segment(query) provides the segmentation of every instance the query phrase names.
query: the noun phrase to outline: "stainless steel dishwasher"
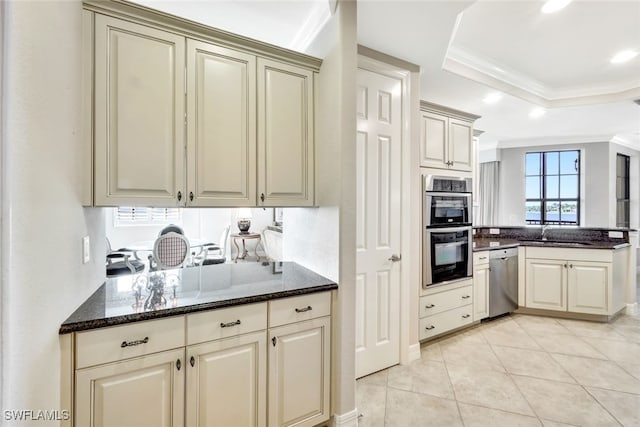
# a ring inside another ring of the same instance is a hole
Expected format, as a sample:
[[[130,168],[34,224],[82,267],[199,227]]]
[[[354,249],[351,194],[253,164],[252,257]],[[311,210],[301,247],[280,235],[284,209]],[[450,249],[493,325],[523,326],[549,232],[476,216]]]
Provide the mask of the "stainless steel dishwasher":
[[[518,306],[518,248],[510,248],[508,249],[491,250],[489,256],[490,261],[489,292],[489,317],[493,317],[514,311]]]

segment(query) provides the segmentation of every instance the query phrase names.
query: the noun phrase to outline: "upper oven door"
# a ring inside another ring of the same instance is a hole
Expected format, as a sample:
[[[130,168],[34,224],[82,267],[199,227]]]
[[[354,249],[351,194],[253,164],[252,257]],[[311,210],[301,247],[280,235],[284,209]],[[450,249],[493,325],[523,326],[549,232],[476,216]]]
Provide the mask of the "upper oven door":
[[[424,220],[426,227],[446,226],[458,226],[471,225],[472,221],[472,197],[470,193],[454,193],[432,192],[425,192],[425,204],[424,208],[425,216]]]

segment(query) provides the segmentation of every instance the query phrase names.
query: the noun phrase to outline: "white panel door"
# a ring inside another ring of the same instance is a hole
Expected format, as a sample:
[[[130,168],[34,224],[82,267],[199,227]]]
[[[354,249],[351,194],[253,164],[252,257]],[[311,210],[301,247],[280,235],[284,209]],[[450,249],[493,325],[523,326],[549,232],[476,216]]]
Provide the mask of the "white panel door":
[[[184,414],[184,349],[176,349],[124,361],[77,370],[76,375],[76,414],[75,425],[86,427],[176,427],[183,426]]]
[[[268,381],[269,393],[268,414],[270,427],[290,426],[311,427],[328,420],[330,415],[330,334],[330,318],[328,316],[269,329],[269,354]]]
[[[391,261],[393,255],[400,256],[401,238],[401,138],[402,129],[401,92],[402,81],[365,70],[358,69],[356,164],[357,174],[356,307],[356,377],[360,377],[399,363],[400,262]]]
[[[100,206],[126,206],[131,205],[154,206],[174,206],[184,204],[185,181],[184,172],[184,65],[185,39],[181,36],[125,21],[96,14],[95,19],[95,189],[95,205]]]
[[[312,206],[314,202],[313,192],[314,188],[313,97],[313,73],[308,70],[259,57],[257,64],[258,77],[258,189],[260,206]]]
[[[526,307],[552,310],[567,311],[566,261],[554,260],[549,260],[527,259],[526,264]]]
[[[187,40],[187,69],[188,129],[187,168],[188,206],[256,206],[256,83],[256,57],[196,40]]]
[[[261,427],[266,426],[266,374],[267,370],[266,339],[266,330],[232,338],[219,340],[187,347],[188,372],[187,377],[186,423],[187,427],[228,427],[232,426]]]
[[[490,283],[489,285],[490,272],[488,263],[474,268],[473,277],[473,289],[474,295],[473,299],[474,309],[474,313],[473,320],[476,321],[489,317],[489,300],[488,296]]]
[[[468,122],[449,118],[449,156],[450,168],[453,169],[463,171],[472,171],[472,147],[473,136],[472,125]]]
[[[611,264],[607,263],[585,262],[578,262],[569,261],[568,276],[568,311],[583,313],[598,314],[609,314],[609,306],[611,298],[609,281]]]

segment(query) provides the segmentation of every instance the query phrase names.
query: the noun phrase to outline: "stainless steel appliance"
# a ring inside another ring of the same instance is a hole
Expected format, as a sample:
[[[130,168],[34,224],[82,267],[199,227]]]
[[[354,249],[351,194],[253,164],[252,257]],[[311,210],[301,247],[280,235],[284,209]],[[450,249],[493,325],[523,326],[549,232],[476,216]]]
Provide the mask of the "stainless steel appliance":
[[[423,287],[446,283],[466,278],[472,276],[472,196],[471,192],[472,186],[471,178],[461,178],[433,175],[428,175],[424,177],[423,251]]]
[[[518,252],[517,248],[508,248],[510,249],[491,250],[489,256],[490,267],[489,284],[489,317],[493,317],[514,311],[518,306]]]
[[[444,226],[448,227],[455,226],[467,226],[472,224],[472,183],[471,178],[458,178],[430,175],[424,177],[424,223],[425,227],[429,227]]]
[[[445,228],[439,227],[425,228],[423,243],[423,286],[426,287],[438,284],[442,284],[472,276],[472,226]]]

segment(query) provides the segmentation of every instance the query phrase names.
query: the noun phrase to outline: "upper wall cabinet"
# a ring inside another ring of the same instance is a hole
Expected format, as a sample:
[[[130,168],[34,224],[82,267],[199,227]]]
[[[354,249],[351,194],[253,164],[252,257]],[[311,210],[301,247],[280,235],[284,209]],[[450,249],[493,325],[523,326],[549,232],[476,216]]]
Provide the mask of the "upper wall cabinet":
[[[95,15],[95,83],[94,108],[95,144],[94,159],[95,205],[102,206],[133,205],[162,206],[176,206],[184,188],[184,63],[185,41],[184,37],[111,17]]]
[[[420,165],[426,167],[464,171],[473,171],[473,122],[480,117],[478,116],[422,101],[421,108]]]
[[[258,59],[258,164],[259,177],[258,181],[260,205],[269,206],[313,206],[314,167],[313,120],[313,77],[312,72],[270,60]]]
[[[85,74],[92,74],[93,88],[86,84],[85,91],[93,93],[93,122],[86,118],[89,139],[93,138],[93,202],[95,206],[182,206],[215,207],[258,206],[314,206],[314,76],[319,70],[321,60],[217,30],[128,3],[86,1],[85,5],[85,38],[93,41],[93,56],[87,47],[90,64],[85,64]]]

